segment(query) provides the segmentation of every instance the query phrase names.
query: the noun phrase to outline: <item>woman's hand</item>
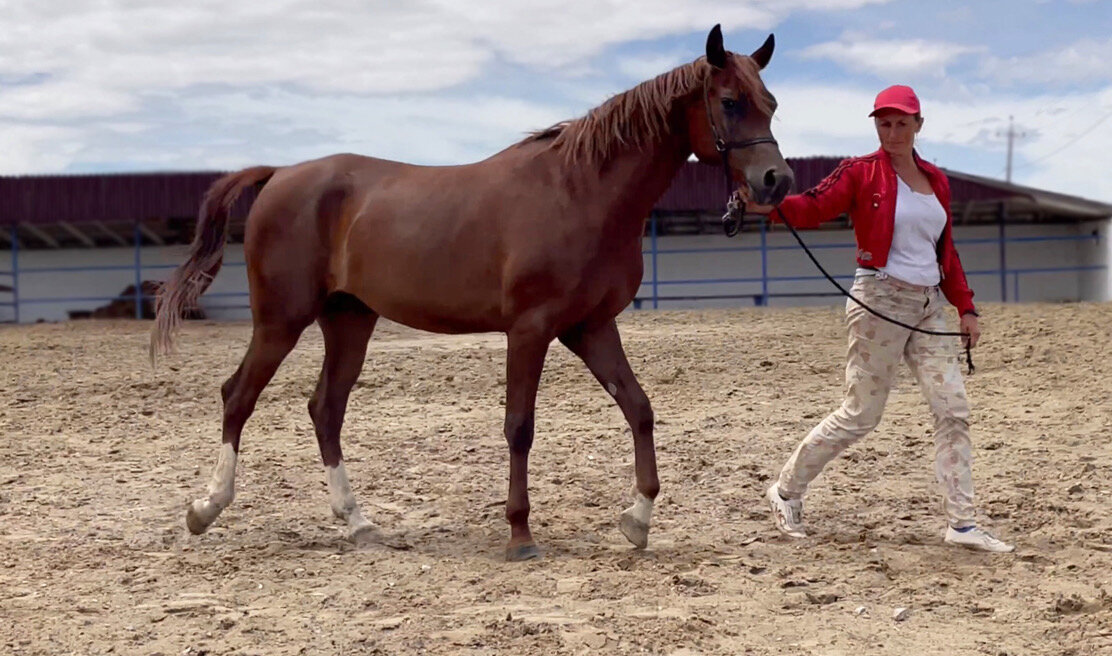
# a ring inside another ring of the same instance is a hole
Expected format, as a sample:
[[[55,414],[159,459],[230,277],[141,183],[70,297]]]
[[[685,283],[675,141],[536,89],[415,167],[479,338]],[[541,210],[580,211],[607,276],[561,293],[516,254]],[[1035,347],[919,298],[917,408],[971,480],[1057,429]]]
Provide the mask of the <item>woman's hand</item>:
[[[755,214],[768,216],[776,207],[772,205],[762,205],[752,202],[750,195],[748,186],[744,186],[734,191],[730,200],[744,205],[744,210],[745,214]]]
[[[981,332],[979,326],[978,318],[976,315],[967,313],[960,318],[960,331],[966,335],[962,339],[965,346],[972,348],[976,347],[980,337]]]

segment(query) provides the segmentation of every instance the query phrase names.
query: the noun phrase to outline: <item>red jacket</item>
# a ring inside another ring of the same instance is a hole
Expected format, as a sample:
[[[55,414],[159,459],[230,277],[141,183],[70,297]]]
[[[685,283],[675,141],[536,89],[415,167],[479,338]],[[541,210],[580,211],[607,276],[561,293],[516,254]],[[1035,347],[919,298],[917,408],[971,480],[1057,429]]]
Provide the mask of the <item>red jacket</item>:
[[[801,194],[789,196],[769,215],[774,220],[785,221],[797,228],[814,228],[847,212],[852,219],[857,243],[857,262],[862,266],[878,268],[885,267],[892,240],[897,192],[897,177],[888,153],[881,149],[869,155],[843,160],[833,172],[813,188]],[[951,194],[948,180],[944,172],[915,155],[915,161],[929,180],[933,191],[946,212],[946,224],[936,247],[941,276],[940,289],[961,315],[975,311],[973,293],[968,284],[952,238]]]

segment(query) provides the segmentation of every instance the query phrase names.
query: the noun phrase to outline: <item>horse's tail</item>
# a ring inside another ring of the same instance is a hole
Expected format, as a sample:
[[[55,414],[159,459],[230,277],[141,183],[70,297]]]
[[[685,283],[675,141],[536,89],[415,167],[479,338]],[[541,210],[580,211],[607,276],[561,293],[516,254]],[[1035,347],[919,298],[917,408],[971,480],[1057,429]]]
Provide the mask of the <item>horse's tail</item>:
[[[246,187],[265,184],[277,170],[273,167],[257,166],[226,175],[214,182],[206,192],[199,212],[195,235],[187,259],[171,275],[158,293],[155,323],[151,331],[150,356],[153,364],[159,354],[169,353],[172,349],[173,338],[179,328],[184,310],[195,306],[199,298],[209,286],[221,267],[228,226],[228,220],[231,207]]]

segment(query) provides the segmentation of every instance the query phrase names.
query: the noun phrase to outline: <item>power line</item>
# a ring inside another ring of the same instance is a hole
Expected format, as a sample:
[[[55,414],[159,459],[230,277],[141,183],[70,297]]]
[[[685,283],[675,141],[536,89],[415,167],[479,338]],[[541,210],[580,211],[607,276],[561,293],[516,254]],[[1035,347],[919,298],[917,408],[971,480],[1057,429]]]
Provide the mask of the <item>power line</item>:
[[[1047,159],[1061,152],[1071,146],[1082,138],[1086,136],[1098,127],[1106,120],[1112,116],[1112,112],[1109,112],[1104,115],[1092,125],[1058,148],[1033,160],[1031,160],[1020,166],[1027,167]]]

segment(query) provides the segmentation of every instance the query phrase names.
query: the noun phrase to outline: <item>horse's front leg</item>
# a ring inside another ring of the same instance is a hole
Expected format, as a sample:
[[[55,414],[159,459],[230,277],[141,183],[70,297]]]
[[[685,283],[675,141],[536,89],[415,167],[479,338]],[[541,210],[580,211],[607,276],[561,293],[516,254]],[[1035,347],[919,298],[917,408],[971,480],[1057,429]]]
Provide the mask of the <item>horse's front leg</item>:
[[[615,321],[611,319],[599,325],[581,325],[559,337],[561,342],[582,359],[592,373],[618,404],[630,426],[634,437],[636,482],[637,491],[634,505],[621,513],[620,529],[627,539],[638,548],[646,548],[653,505],[659,489],[653,434],[654,417],[650,402],[633,373],[623,349]]]
[[[505,424],[504,428],[510,454],[509,490],[506,506],[506,517],[511,527],[511,535],[506,550],[507,561],[520,561],[539,557],[540,553],[533,539],[528,523],[530,508],[528,493],[528,458],[534,435],[535,402],[540,378],[551,337],[528,331],[508,332],[507,366],[507,394]]]

